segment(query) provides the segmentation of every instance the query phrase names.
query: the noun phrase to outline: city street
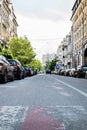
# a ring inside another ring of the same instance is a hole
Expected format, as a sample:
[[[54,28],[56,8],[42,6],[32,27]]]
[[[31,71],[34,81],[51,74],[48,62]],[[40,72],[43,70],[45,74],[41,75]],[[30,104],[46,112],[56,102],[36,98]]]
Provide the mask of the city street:
[[[87,128],[87,79],[83,79],[70,77],[61,76],[50,74],[39,74],[34,76],[25,78],[21,80],[16,80],[12,82],[9,82],[5,84],[0,84],[0,130],[86,130]]]
[[[52,1],[48,0],[40,1],[42,0],[34,1],[35,0],[23,1],[21,3],[17,0],[0,0],[0,130],[87,130],[87,0],[69,0],[67,4],[65,0],[58,0]]]

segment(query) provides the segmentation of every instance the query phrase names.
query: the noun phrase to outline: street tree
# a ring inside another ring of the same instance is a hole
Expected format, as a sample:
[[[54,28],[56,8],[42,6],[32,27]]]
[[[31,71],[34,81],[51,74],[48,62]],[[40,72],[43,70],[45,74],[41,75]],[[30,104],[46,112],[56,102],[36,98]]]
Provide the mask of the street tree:
[[[21,65],[28,64],[32,61],[35,56],[35,54],[31,45],[30,41],[28,39],[15,37],[11,39],[8,44],[9,44],[9,46],[13,56],[15,56],[13,57],[17,59],[23,64]]]
[[[2,46],[0,46],[0,55],[2,55]]]
[[[51,61],[48,60],[46,63],[45,69],[48,70],[46,69],[50,69]]]
[[[2,55],[6,57],[8,59],[12,59],[13,57],[13,56],[10,50],[8,49],[2,48],[0,45],[0,55]]]
[[[57,59],[56,57],[51,61],[48,60],[46,63],[45,69],[48,70],[46,69],[50,69],[52,72],[54,70],[56,65]]]
[[[34,58],[30,64],[30,66],[32,66],[35,70],[40,71],[42,69],[42,65],[40,61],[40,60]]]
[[[52,72],[55,68],[57,60],[56,57],[51,61],[50,65],[50,69]]]

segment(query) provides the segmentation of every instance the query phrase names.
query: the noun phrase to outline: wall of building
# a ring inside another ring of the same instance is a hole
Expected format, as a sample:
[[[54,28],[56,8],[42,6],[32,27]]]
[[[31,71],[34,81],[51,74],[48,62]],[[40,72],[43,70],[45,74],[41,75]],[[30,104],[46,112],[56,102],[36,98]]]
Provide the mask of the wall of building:
[[[10,39],[11,37],[16,36],[17,36],[17,30],[18,24],[17,23],[16,16],[15,16],[13,8],[12,3],[9,3],[12,1],[8,0],[0,0],[0,43],[2,46],[7,48],[7,43]]]
[[[76,57],[76,66],[78,67],[80,65],[87,64],[83,61],[85,61],[85,59],[87,56],[85,57],[84,58],[85,46],[87,43],[87,0],[76,0],[76,1],[73,7],[72,12],[72,18],[71,18],[73,25],[73,49],[74,57]]]

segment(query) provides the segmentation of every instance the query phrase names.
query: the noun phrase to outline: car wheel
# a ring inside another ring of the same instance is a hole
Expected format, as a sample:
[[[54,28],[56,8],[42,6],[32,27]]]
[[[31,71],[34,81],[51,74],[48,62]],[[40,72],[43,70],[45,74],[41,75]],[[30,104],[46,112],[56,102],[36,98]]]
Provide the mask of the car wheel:
[[[24,77],[24,73],[23,72],[22,79],[24,79],[25,75]]]
[[[87,72],[85,75],[85,79],[87,79]]]
[[[5,70],[4,76],[2,81],[3,83],[7,83],[8,79],[7,78],[7,72]]]
[[[13,72],[12,77],[12,79],[10,80],[14,81],[15,77]]]
[[[22,79],[21,72],[18,77],[19,81],[20,80]]]

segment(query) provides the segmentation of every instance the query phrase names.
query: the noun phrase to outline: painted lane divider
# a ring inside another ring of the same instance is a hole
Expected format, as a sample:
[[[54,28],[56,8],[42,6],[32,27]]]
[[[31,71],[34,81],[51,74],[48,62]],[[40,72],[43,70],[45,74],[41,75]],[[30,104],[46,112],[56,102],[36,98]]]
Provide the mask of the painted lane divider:
[[[72,89],[76,91],[85,97],[87,97],[87,93],[84,92],[80,90],[69,84],[60,80],[53,77],[53,79],[57,80],[56,81],[61,83]]]

